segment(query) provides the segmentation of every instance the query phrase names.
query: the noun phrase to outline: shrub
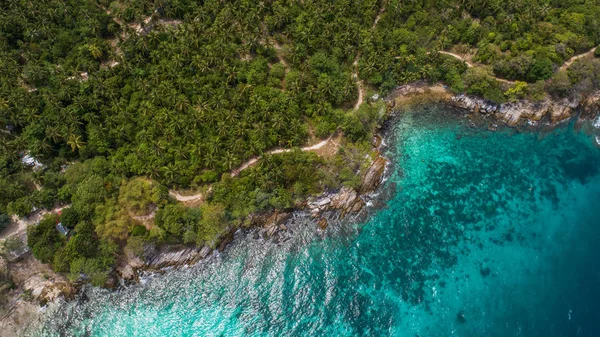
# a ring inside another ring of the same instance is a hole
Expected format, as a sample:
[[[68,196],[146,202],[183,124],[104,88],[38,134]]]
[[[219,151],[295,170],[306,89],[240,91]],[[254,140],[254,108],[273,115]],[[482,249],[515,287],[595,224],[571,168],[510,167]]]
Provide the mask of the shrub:
[[[1,231],[7,227],[11,223],[11,219],[9,215],[1,213],[0,214],[0,231]]]
[[[31,249],[35,257],[43,263],[49,263],[53,261],[54,255],[60,248],[64,246],[65,242],[64,238],[59,233],[56,229],[55,225],[58,219],[56,215],[47,215],[36,225],[30,225],[27,229],[27,244]]]

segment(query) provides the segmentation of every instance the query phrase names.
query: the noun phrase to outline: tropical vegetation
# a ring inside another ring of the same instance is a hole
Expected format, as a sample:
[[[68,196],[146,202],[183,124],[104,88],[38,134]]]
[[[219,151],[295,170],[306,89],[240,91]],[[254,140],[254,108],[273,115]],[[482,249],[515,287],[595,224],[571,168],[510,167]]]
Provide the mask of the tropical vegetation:
[[[84,275],[100,285],[124,248],[147,243],[179,242],[214,246],[218,237],[234,227],[245,225],[248,215],[272,209],[292,207],[308,195],[345,184],[356,187],[361,155],[368,152],[370,135],[381,120],[380,106],[365,104],[359,110],[352,109],[359,96],[358,82],[383,94],[412,81],[445,82],[454,92],[465,92],[499,102],[524,98],[539,100],[548,94],[562,97],[600,89],[600,60],[584,58],[566,69],[558,70],[565,60],[600,44],[600,3],[580,0],[405,1],[391,0],[337,1],[307,0],[303,1],[85,0],[11,0],[0,2],[0,221],[12,213],[23,217],[36,209],[67,205],[58,219],[51,215],[29,230],[29,245],[37,258],[74,277]],[[266,157],[234,178],[228,174],[245,161],[275,148],[295,148],[338,131],[343,132],[347,140],[339,154],[326,160],[314,154],[298,151]],[[213,185],[206,202],[196,208],[186,208],[169,197],[168,188],[201,188]],[[466,55],[475,67],[439,52],[446,49]],[[66,238],[55,231],[56,220],[73,232]],[[138,220],[155,212],[154,220],[149,223]]]

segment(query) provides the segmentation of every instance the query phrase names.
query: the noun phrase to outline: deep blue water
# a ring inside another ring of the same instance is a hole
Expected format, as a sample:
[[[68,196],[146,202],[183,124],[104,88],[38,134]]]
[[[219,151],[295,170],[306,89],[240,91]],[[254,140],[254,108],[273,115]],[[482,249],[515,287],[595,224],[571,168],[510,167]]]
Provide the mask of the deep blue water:
[[[363,223],[350,220],[332,221],[325,234],[318,233],[314,221],[298,214],[289,225],[295,235],[284,245],[255,239],[242,233],[226,251],[192,268],[172,272],[117,293],[93,289],[87,292],[88,301],[53,308],[43,329],[43,335],[104,336],[524,336],[600,336],[600,153],[592,137],[567,126],[543,135],[538,132],[491,131],[469,127],[467,122],[436,106],[402,114],[388,133],[388,156],[394,164],[378,198],[385,204]]]

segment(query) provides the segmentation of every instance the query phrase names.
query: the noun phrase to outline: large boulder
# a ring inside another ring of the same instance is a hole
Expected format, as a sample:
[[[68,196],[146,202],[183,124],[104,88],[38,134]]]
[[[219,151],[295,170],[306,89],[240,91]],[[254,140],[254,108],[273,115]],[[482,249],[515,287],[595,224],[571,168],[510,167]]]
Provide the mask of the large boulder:
[[[352,188],[344,187],[337,193],[331,197],[331,201],[329,205],[329,209],[341,210],[340,218],[343,218],[346,214],[359,211],[364,205],[364,201],[360,197],[358,192]]]
[[[373,163],[366,172],[363,177],[359,191],[362,194],[370,193],[376,190],[380,184],[388,161],[384,156],[378,155],[378,156]]]

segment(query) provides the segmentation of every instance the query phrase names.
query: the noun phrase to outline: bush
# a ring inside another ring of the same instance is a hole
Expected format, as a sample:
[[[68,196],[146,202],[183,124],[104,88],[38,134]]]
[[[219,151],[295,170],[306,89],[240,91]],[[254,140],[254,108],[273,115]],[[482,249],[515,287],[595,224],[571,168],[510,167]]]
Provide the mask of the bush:
[[[145,215],[151,212],[152,207],[157,207],[163,205],[168,199],[168,189],[165,187],[151,180],[145,179],[147,178],[138,177],[122,183],[119,194],[119,204],[133,215]]]
[[[6,214],[0,213],[0,231],[4,230],[11,222],[11,220],[10,216]]]
[[[18,215],[19,217],[23,217],[28,215],[32,212],[33,208],[33,204],[29,201],[27,197],[25,197],[9,203],[7,206],[7,210],[9,213]]]
[[[567,96],[571,87],[571,83],[569,79],[568,74],[564,71],[559,71],[552,76],[546,85],[546,89],[549,93],[559,97],[563,97]]]
[[[76,210],[72,207],[68,207],[70,208],[64,208],[61,213],[60,220],[63,226],[67,228],[75,228],[75,226],[79,223],[80,219],[79,215]]]
[[[65,240],[56,229],[55,226],[58,219],[57,215],[47,215],[36,225],[30,225],[27,229],[27,244],[31,249],[35,257],[43,263],[49,263],[53,261],[54,255],[59,249],[65,245]]]
[[[534,82],[538,80],[547,80],[552,76],[553,72],[553,65],[551,61],[547,58],[543,58],[539,59],[536,59],[529,69],[527,76],[527,80],[530,82]]]
[[[131,236],[145,236],[148,232],[146,229],[146,227],[141,225],[135,225],[131,233]]]
[[[513,86],[507,90],[504,94],[504,95],[508,97],[509,100],[513,101],[524,98],[527,95],[528,91],[528,85],[526,82],[516,81],[514,86]]]
[[[344,135],[349,139],[354,142],[361,140],[366,136],[366,131],[364,126],[359,119],[354,113],[351,112],[345,115],[344,121],[342,125],[342,130],[344,131]]]
[[[498,81],[494,78],[488,69],[476,67],[474,68],[469,68],[463,75],[463,79],[467,88],[467,93],[481,96],[489,100],[499,103],[503,102],[506,99],[500,89]]]
[[[196,209],[191,209],[179,204],[173,204],[171,205],[167,205],[163,208],[157,211],[155,218],[155,225],[167,231],[165,232],[176,238],[181,239],[185,233],[189,231],[196,232],[196,227],[200,220],[200,212]]]

